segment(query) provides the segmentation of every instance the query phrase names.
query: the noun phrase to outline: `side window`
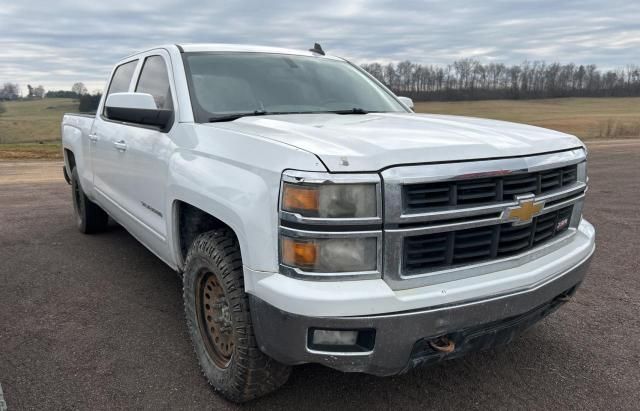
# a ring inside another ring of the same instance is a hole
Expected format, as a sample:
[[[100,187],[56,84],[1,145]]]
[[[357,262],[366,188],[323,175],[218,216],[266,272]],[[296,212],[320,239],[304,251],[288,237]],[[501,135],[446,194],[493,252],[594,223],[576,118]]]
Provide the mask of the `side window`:
[[[135,60],[130,62],[123,64],[117,67],[114,73],[109,86],[106,97],[113,93],[127,92],[136,67],[139,60]],[[107,115],[106,114],[106,106],[103,114]]]
[[[130,62],[123,64],[117,67],[112,78],[108,91],[107,96],[113,93],[127,92],[134,72],[137,64],[138,60],[135,60]]]
[[[147,93],[152,95],[156,103],[157,109],[164,109],[173,110],[173,105],[167,70],[164,60],[161,56],[150,56],[145,60],[135,92]]]

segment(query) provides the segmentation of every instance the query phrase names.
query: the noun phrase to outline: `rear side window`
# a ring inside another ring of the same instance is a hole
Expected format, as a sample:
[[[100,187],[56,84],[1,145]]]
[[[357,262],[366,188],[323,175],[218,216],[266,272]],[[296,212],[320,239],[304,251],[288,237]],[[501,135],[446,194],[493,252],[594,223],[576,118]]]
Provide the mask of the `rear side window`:
[[[136,67],[139,60],[135,60],[130,62],[123,64],[117,67],[111,81],[108,91],[107,96],[113,93],[127,92]]]
[[[157,108],[171,110],[173,109],[172,99],[167,68],[163,58],[160,56],[149,56],[145,61],[136,88],[136,92],[151,94],[155,100]]]

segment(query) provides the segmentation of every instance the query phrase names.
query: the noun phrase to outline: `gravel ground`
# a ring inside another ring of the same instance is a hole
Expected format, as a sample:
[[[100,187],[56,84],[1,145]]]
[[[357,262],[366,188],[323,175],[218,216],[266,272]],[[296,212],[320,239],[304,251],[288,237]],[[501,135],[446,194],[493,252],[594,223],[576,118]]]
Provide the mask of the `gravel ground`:
[[[0,164],[0,381],[9,410],[30,409],[239,409],[216,395],[200,374],[183,319],[180,282],[175,274],[117,225],[102,235],[82,236],[73,225],[69,187],[62,181],[59,163],[36,162],[4,163]],[[272,395],[245,405],[243,409],[429,409],[477,408],[482,409],[637,409],[640,402],[640,247],[640,141],[590,144],[590,188],[585,215],[598,229],[598,247],[588,277],[574,300],[505,348],[473,355],[429,368],[421,368],[405,375],[387,378],[341,373],[314,364],[295,368],[288,384]]]

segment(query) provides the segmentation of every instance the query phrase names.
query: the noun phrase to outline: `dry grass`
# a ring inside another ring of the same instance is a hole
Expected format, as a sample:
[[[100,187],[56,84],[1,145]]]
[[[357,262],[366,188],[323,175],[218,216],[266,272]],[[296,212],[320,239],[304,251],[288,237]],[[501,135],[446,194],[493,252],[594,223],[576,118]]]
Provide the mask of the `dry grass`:
[[[416,102],[416,111],[423,113],[449,114],[489,118],[530,124],[573,134],[584,139],[603,138],[640,137],[640,98],[568,98],[564,99],[532,100],[517,101],[511,100],[476,101],[470,102]],[[7,112],[0,114],[0,159],[60,159],[60,123],[63,113],[77,111],[77,102],[70,99],[46,99],[30,101],[8,102],[4,103]]]
[[[60,142],[49,142],[40,144],[36,143],[4,144],[0,144],[0,160],[33,159],[44,160],[59,160],[63,159],[61,146]]]
[[[605,138],[624,138],[640,137],[640,98],[564,98],[560,99],[530,100],[497,100],[462,102],[416,102],[416,111],[423,113],[448,114],[489,118],[524,123],[556,130],[576,135],[582,139]]]
[[[3,102],[7,112],[0,114],[0,144],[13,143],[34,143],[54,141],[60,141],[60,123],[64,112],[76,112],[78,108],[78,102],[71,99],[40,99],[42,100],[21,101]]]
[[[78,107],[78,102],[71,99],[45,99],[41,100],[4,102],[5,112],[0,114],[0,159],[62,159],[60,140],[60,125],[62,117],[65,112],[76,112]]]

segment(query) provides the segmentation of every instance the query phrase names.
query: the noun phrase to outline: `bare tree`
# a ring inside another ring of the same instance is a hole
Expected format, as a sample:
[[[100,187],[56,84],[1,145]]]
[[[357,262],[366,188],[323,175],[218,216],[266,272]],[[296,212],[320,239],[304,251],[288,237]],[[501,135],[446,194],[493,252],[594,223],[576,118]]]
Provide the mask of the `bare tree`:
[[[44,98],[45,94],[45,90],[43,86],[42,85],[38,85],[37,87],[33,89],[33,96],[37,98]]]
[[[416,64],[409,61],[403,61],[396,64],[389,63],[384,67],[378,63],[363,64],[362,67],[397,93],[408,95],[420,100],[457,100],[509,98],[539,98],[581,96],[640,96],[640,66],[628,65],[621,69],[602,72],[594,65],[582,65],[553,63],[548,64],[543,61],[526,61],[519,65],[507,66],[501,63],[484,64],[472,59],[463,59],[446,66],[431,66]]]
[[[5,82],[0,90],[0,100],[14,100],[20,97],[20,89],[19,84],[15,83]]]
[[[77,82],[72,86],[71,91],[73,92],[77,95],[80,96],[84,95],[88,93],[88,91],[84,83],[80,82]]]

